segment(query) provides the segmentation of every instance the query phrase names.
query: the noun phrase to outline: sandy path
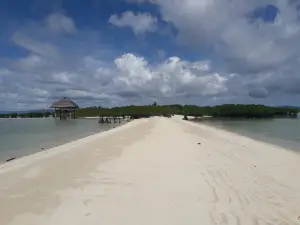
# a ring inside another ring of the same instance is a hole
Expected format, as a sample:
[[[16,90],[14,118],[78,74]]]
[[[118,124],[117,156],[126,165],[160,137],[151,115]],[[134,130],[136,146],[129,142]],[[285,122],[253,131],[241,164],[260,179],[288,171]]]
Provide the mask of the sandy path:
[[[148,120],[135,121],[102,135],[98,135],[15,161],[0,167],[0,225],[100,225],[152,225],[157,224],[184,225],[188,224],[203,225],[219,224],[223,225],[247,224],[251,225],[276,224],[286,225],[299,224],[300,208],[300,156],[282,149],[233,134],[205,126],[194,125],[177,119],[152,118]]]

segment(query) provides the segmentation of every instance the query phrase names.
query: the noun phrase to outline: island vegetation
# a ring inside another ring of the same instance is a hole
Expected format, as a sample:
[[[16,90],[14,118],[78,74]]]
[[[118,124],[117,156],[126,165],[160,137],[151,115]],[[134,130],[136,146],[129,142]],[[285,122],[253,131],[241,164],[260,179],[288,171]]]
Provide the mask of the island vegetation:
[[[162,105],[152,104],[154,105],[142,106],[130,106],[109,108],[95,107],[85,108],[77,110],[77,116],[82,117],[105,116],[129,116],[134,119],[155,116],[160,116],[169,117],[173,115],[183,115],[187,120],[187,116],[192,116],[196,118],[206,116],[218,117],[237,118],[261,118],[284,117],[296,117],[300,109],[294,108],[290,108],[272,107],[261,105],[230,105],[208,106],[204,107],[193,105]]]
[[[33,112],[21,113],[17,113],[13,112],[15,113],[6,113],[0,114],[0,118],[39,118],[48,117],[52,117],[53,113],[51,112]]]
[[[109,108],[99,107],[95,107],[81,108],[76,111],[76,117],[123,117],[128,116],[134,119],[151,117],[152,116],[160,116],[169,117],[173,115],[183,115],[186,120],[188,116],[192,116],[196,118],[207,116],[226,118],[262,118],[285,117],[296,117],[299,111],[299,108],[283,107],[273,107],[261,105],[252,105],[232,104],[213,106],[180,105],[179,104],[169,105],[159,105],[155,103],[151,105],[135,106],[136,105]],[[20,113],[0,114],[0,118],[15,118],[19,117],[24,118],[48,117],[53,116],[53,112],[34,112],[30,113]]]

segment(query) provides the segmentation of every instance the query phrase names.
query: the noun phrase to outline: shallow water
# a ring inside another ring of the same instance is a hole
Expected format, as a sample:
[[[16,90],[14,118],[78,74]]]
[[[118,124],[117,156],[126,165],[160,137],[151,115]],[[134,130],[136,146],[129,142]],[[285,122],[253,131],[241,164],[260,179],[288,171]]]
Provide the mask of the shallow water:
[[[61,120],[50,118],[36,118],[32,119],[0,119],[0,163],[5,161],[9,158],[13,157],[17,157],[17,158],[50,148],[97,133],[98,133],[112,128],[120,124],[99,124],[97,119],[91,119]]]
[[[258,140],[266,142],[286,148],[294,150],[300,152],[300,118],[282,118],[278,119],[201,119],[200,123],[208,124],[222,129],[240,134]]]

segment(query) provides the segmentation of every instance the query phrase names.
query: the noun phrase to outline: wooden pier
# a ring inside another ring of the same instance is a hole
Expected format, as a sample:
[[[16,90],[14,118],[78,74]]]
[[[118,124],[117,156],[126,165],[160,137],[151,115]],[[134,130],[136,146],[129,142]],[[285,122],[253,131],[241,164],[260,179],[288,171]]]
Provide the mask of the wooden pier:
[[[101,116],[100,115],[99,120],[98,122],[102,124],[118,123],[121,123],[123,121],[129,121],[130,119],[130,117],[128,116]]]

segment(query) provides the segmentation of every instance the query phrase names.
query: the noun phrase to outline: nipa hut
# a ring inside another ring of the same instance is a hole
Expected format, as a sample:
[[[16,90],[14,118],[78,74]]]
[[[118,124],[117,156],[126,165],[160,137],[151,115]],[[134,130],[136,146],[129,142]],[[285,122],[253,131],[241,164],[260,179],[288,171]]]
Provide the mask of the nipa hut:
[[[71,118],[75,119],[76,118],[75,113],[76,113],[76,109],[80,107],[79,106],[71,100],[65,97],[64,98],[52,104],[50,108],[54,108],[55,110],[55,119],[58,115],[60,119],[64,119]]]

